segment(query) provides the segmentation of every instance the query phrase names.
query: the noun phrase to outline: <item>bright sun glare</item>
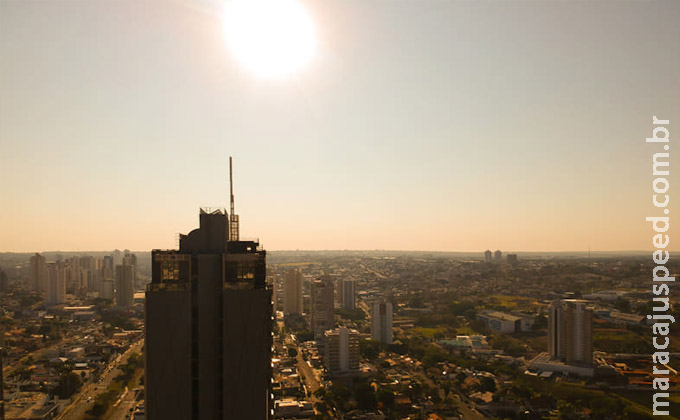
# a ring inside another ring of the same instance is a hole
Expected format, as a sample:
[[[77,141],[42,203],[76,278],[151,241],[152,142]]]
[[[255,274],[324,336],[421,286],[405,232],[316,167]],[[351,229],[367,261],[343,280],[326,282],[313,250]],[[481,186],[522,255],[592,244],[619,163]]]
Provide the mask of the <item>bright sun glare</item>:
[[[316,42],[313,24],[306,10],[297,0],[231,0],[226,3],[224,13],[224,22],[227,41],[238,61],[258,76],[268,78],[284,76],[298,71],[311,59]]]

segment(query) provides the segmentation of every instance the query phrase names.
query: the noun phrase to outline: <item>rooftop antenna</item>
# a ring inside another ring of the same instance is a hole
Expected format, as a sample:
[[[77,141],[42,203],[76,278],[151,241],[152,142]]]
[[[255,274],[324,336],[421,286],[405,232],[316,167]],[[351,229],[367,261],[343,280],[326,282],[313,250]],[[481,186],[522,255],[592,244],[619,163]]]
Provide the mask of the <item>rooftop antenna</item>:
[[[235,214],[234,205],[233,181],[232,168],[232,158],[230,155],[229,160],[229,166],[230,188],[230,220],[229,241],[239,241],[239,216]]]

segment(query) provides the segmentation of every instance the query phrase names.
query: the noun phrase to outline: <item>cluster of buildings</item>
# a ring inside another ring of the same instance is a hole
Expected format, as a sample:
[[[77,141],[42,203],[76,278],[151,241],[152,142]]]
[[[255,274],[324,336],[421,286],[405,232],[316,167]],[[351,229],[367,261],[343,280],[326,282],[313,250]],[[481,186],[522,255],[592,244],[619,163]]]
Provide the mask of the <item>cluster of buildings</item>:
[[[137,259],[136,255],[126,251],[119,264],[114,264],[114,256],[106,256],[99,258],[91,256],[71,257],[64,260],[49,261],[42,255],[37,253],[30,258],[30,289],[45,295],[47,306],[59,305],[64,303],[67,290],[78,296],[84,297],[89,296],[111,300],[115,299],[116,306],[122,308],[129,308],[133,305],[134,291],[138,287],[136,271]]]
[[[359,343],[361,336],[358,331],[342,327],[336,329],[335,320],[336,296],[338,308],[353,310],[357,309],[356,281],[352,279],[343,279],[336,276],[325,274],[318,278],[310,280],[309,318],[311,331],[320,353],[324,358],[326,367],[330,373],[336,375],[359,371]],[[303,315],[304,304],[303,299],[304,278],[300,269],[290,269],[283,274],[283,311],[285,316],[298,316]],[[384,299],[377,299],[373,303],[370,313],[371,319],[371,339],[386,344],[392,343],[392,304]],[[339,290],[335,292],[336,285]]]
[[[484,261],[488,263],[503,263],[503,255],[502,251],[498,250],[494,252],[490,250],[486,250],[484,253]],[[517,261],[517,254],[512,254],[508,253],[506,257],[507,263],[511,264],[515,264]]]

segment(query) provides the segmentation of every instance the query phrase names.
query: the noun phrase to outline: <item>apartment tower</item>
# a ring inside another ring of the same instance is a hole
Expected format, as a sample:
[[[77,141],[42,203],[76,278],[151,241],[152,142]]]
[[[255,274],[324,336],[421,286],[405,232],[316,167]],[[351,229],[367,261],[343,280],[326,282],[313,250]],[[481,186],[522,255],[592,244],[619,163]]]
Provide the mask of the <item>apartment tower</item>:
[[[548,325],[549,329],[549,351],[551,358],[570,364],[576,364],[591,365],[593,360],[592,329],[593,314],[591,309],[587,308],[587,301],[572,299],[566,299],[553,302],[549,309]]]

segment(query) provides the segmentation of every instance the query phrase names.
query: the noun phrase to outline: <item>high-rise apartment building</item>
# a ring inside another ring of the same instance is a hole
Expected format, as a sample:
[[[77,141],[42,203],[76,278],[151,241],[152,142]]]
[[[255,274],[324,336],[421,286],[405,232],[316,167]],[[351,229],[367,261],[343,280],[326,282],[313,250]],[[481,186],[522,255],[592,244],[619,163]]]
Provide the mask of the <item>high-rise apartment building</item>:
[[[491,262],[492,260],[492,251],[488,250],[487,249],[484,253],[484,256],[485,262]]]
[[[99,292],[99,297],[106,299],[113,299],[113,294],[115,287],[113,287],[114,282],[113,282],[115,273],[114,258],[111,254],[111,256],[104,256],[100,270],[99,280],[94,286],[98,288],[95,291]]]
[[[30,258],[30,270],[31,288],[36,291],[44,293],[48,292],[47,291],[47,278],[48,280],[47,265],[46,258],[37,253]]]
[[[291,315],[302,314],[303,310],[303,278],[300,270],[294,269],[289,269],[284,275],[283,283],[284,293],[284,315]]]
[[[342,327],[333,330],[329,330],[324,333],[325,337],[325,350],[324,359],[326,367],[331,374],[335,374],[345,372],[358,371],[360,359],[359,338],[360,336],[358,331]]]
[[[385,301],[377,301],[373,304],[371,317],[372,319],[372,339],[375,341],[379,341],[384,344],[388,344],[392,343],[393,335],[393,324],[392,320],[393,316],[392,303]]]
[[[320,345],[320,349],[323,349],[324,333],[334,327],[334,287],[332,277],[324,274],[321,278],[313,281],[311,287],[311,329],[315,339]]]
[[[115,273],[115,296],[116,306],[119,308],[129,308],[132,306],[134,297],[135,267],[130,262],[124,258],[122,264],[116,266]]]
[[[65,302],[66,286],[66,271],[63,263],[59,261],[60,262],[49,263],[47,266],[48,277],[47,282],[47,286],[46,301],[47,305],[57,305]]]
[[[178,250],[153,250],[152,255],[152,281],[147,287],[145,306],[146,414],[148,420],[267,420],[272,418],[271,382],[272,314],[272,291],[266,280],[266,254],[257,241],[239,240],[238,232],[230,232],[230,226],[236,226],[224,210],[200,210],[200,228],[181,236]]]
[[[553,302],[549,309],[548,323],[549,335],[549,351],[551,358],[571,364],[580,364],[591,365],[593,360],[592,327],[593,314],[592,309],[588,308],[586,301],[574,299],[566,299]]]
[[[355,281],[351,279],[343,279],[341,285],[342,283],[342,308],[347,309],[354,310],[356,307],[356,298]]]
[[[115,292],[114,280],[110,279],[109,279],[102,281],[101,288],[99,295],[102,299],[111,300],[115,299],[114,298],[114,290]]]
[[[494,261],[497,263],[502,263],[502,253],[500,250],[496,250],[494,253]]]

